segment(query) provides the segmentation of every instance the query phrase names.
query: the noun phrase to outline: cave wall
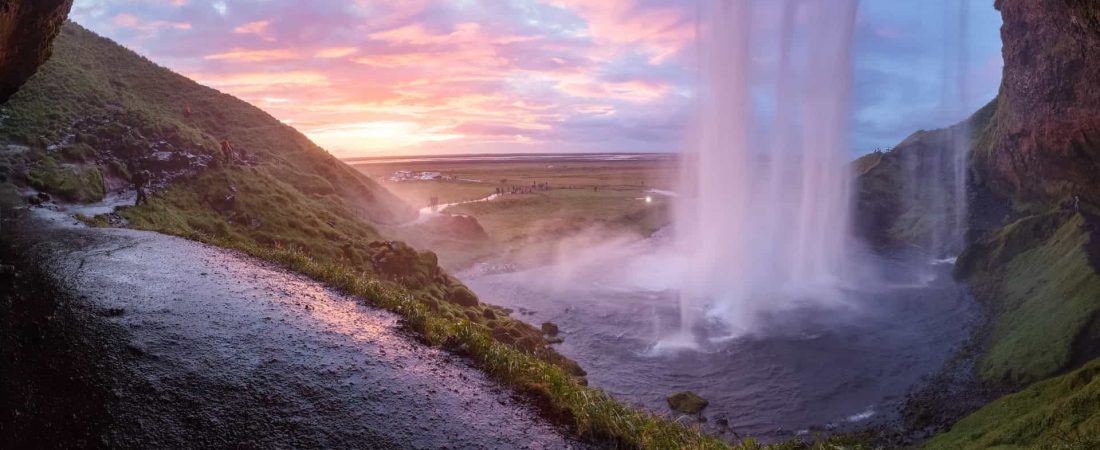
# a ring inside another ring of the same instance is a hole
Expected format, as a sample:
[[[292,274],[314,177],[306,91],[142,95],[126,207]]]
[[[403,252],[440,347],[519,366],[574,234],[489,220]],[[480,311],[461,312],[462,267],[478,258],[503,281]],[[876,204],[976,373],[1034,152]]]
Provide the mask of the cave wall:
[[[1003,79],[994,127],[981,146],[975,148],[976,168],[986,174],[994,189],[1020,203],[1048,207],[1080,194],[1084,202],[1100,204],[1100,62],[1100,2],[1093,0],[996,0],[995,7],[1002,13],[1003,23],[1001,30],[1004,64]]]
[[[52,42],[59,32],[67,17],[72,5],[72,0],[0,0],[0,103],[6,102],[50,55]]]

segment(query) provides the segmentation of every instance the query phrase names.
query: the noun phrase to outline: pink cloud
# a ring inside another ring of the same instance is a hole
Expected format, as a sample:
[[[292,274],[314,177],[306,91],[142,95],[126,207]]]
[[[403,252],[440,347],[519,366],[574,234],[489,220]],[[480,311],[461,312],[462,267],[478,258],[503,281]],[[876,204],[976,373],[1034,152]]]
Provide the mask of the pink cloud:
[[[506,145],[537,146],[562,141],[558,124],[584,117],[614,117],[621,108],[668,101],[671,88],[666,84],[620,76],[608,81],[602,67],[634,44],[624,38],[611,41],[576,37],[550,23],[522,22],[508,25],[494,20],[515,4],[494,3],[459,9],[452,3],[421,0],[402,2],[359,1],[349,5],[323,3],[305,8],[290,0],[269,0],[265,6],[230,1],[224,17],[211,16],[208,7],[185,6],[172,15],[146,16],[137,11],[119,14],[116,26],[139,27],[143,20],[195,19],[201,28],[187,41],[164,41],[180,58],[174,66],[196,80],[260,106],[274,116],[295,126],[337,154],[370,151],[426,151],[424,146],[488,149]],[[673,46],[662,49],[657,36],[637,45],[640,52],[654,58],[668,57]],[[662,30],[662,22],[643,14],[638,30]]]
[[[586,20],[588,33],[596,42],[621,51],[625,47],[639,50],[649,56],[651,64],[659,64],[665,62],[694,40],[694,22],[685,12],[685,8],[671,6],[649,7],[640,5],[637,0],[612,0],[600,1],[578,0],[545,0],[551,4],[572,10]]]
[[[124,13],[116,15],[112,18],[112,22],[116,27],[127,28],[145,32],[153,32],[164,29],[190,30],[193,26],[189,23],[183,22],[173,22],[161,20],[143,21],[131,14]]]

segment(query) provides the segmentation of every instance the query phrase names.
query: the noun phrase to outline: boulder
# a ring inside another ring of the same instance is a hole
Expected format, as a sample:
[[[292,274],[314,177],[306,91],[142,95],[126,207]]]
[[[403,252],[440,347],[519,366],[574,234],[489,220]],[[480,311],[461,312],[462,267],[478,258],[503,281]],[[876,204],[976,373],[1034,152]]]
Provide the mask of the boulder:
[[[543,333],[548,336],[554,336],[558,335],[559,331],[559,327],[555,324],[551,322],[545,322],[541,324],[541,329]]]
[[[472,216],[460,215],[442,215],[433,218],[420,226],[434,236],[466,241],[479,241],[488,239],[488,234],[476,219]]]
[[[497,317],[496,313],[491,309],[487,308],[485,309],[484,309],[482,313],[484,318],[488,320],[495,320]]]
[[[666,398],[667,402],[670,408],[674,411],[686,414],[698,414],[710,403],[700,396],[690,391],[683,391],[672,394]]]
[[[445,300],[451,303],[467,307],[477,306],[479,303],[477,296],[465,286],[461,285],[457,285],[449,288]]]
[[[406,243],[398,241],[377,241],[369,244],[370,260],[375,270],[382,275],[402,282],[410,287],[417,288],[423,287],[441,276],[441,271],[438,265],[438,258],[433,252],[418,252]]]

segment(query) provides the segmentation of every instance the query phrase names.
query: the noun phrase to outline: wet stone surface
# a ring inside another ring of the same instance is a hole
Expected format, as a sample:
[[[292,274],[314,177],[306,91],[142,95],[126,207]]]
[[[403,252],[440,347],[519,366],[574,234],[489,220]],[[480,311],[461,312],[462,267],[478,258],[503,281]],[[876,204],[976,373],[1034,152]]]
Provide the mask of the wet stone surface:
[[[21,237],[29,253],[64,290],[82,299],[72,307],[86,310],[80,332],[104,343],[106,353],[98,388],[108,392],[109,423],[100,432],[100,445],[131,448],[198,447],[294,448],[580,448],[558,430],[542,421],[528,405],[456,356],[422,345],[398,329],[397,316],[363,305],[361,301],[335,292],[313,281],[244,256],[181,239],[131,230],[82,228],[62,215],[39,216]]]

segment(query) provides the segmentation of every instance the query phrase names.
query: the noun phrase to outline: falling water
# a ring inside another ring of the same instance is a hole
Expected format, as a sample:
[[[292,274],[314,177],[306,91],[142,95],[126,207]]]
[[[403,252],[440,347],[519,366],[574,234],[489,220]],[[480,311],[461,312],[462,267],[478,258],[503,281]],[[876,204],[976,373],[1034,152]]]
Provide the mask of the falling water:
[[[952,246],[946,250],[951,254],[957,254],[962,248],[968,223],[968,204],[970,141],[971,130],[968,121],[964,121],[952,129],[949,146],[952,162],[952,219],[949,224]],[[949,47],[955,49],[954,74],[954,82],[957,91],[953,97],[954,101],[944,100],[945,105],[953,105],[956,114],[966,107],[969,94],[966,66],[969,59],[968,41],[968,1],[956,2],[956,15],[955,20],[957,36],[950,36],[945,41]],[[945,55],[953,53],[946,50]]]
[[[775,65],[775,84],[767,119],[761,119],[754,108],[750,82],[753,58],[749,39],[754,17],[750,0],[712,0],[703,5],[699,30],[701,78],[697,125],[693,145],[684,155],[684,171],[681,189],[685,198],[677,212],[677,244],[688,260],[681,292],[682,343],[692,343],[691,333],[703,324],[702,317],[714,318],[736,334],[754,331],[760,315],[810,304],[819,305],[840,302],[839,288],[849,267],[848,238],[850,187],[848,134],[852,77],[852,41],[857,5],[857,0],[785,0],[778,43],[780,59]],[[758,129],[767,129],[770,137],[761,143],[749,137]]]
[[[962,247],[968,218],[968,174],[970,150],[970,128],[967,121],[963,121],[943,130],[933,137],[927,138],[927,144],[901,156],[905,173],[904,196],[908,213],[906,220],[912,222],[917,244],[933,258],[947,258],[958,254]],[[967,112],[968,87],[966,65],[969,57],[966,45],[968,29],[968,2],[961,1],[944,10],[943,84],[940,113],[944,120],[956,120]]]

